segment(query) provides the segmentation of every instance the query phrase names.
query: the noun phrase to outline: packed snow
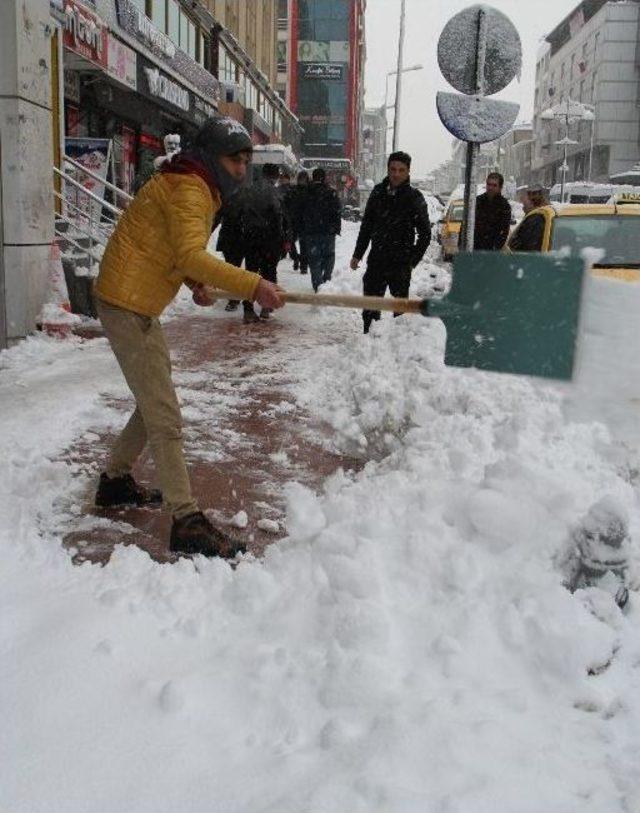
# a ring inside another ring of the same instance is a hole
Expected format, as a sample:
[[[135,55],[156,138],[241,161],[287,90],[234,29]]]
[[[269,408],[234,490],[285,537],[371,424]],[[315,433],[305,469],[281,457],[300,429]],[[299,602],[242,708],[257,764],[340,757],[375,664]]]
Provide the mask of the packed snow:
[[[79,438],[123,423],[113,402],[127,393],[106,341],[33,337],[0,356],[1,450],[6,469],[0,485],[1,673],[0,810],[29,813],[246,813],[484,813],[617,813],[640,811],[640,609],[640,461],[637,320],[640,286],[594,277],[586,288],[578,375],[572,385],[444,367],[442,323],[417,317],[385,318],[363,337],[358,313],[287,307],[271,323],[277,352],[279,320],[317,325],[318,349],[300,356],[292,391],[299,404],[333,427],[326,442],[367,462],[357,475],[336,471],[317,494],[301,483],[287,483],[286,539],[270,545],[260,561],[248,555],[236,566],[200,557],[162,566],[134,546],[119,548],[106,566],[74,565],[60,541],[68,516],[81,515],[101,460],[89,466],[67,460],[64,452]],[[631,598],[622,612],[606,587],[565,588],[577,533],[599,515],[590,509],[604,498],[606,510],[624,519]],[[358,226],[345,222],[332,291],[357,291],[361,274],[347,270]],[[414,294],[447,286],[447,271],[428,260],[415,275]],[[203,421],[216,418],[232,403],[230,395],[197,405]],[[310,284],[283,264],[282,282],[290,289]],[[178,318],[195,308],[183,297],[166,318]],[[323,344],[328,333],[344,336],[340,344]],[[239,514],[227,521],[241,528],[248,518]],[[227,318],[219,304],[211,318]]]

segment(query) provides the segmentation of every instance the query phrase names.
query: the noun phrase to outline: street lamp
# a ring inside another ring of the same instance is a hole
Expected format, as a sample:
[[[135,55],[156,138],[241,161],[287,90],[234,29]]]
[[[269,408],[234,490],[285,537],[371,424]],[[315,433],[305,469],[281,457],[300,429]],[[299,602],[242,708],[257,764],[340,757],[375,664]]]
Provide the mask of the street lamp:
[[[562,173],[561,180],[561,202],[564,202],[564,196],[566,181],[566,175],[569,169],[567,159],[568,147],[580,143],[569,138],[569,127],[571,122],[580,120],[592,122],[591,138],[589,156],[588,182],[590,181],[593,146],[593,122],[595,118],[595,114],[583,104],[567,98],[565,102],[553,107],[548,108],[542,112],[540,118],[544,121],[562,120],[565,126],[564,137],[554,143],[563,148],[563,163],[560,168]]]
[[[389,129],[393,130],[393,144],[395,149],[397,140],[396,136],[399,125],[400,100],[396,91],[396,98],[393,104],[388,104],[389,77],[399,75],[397,70],[387,72],[385,80],[385,99],[384,103],[385,115],[386,117],[386,111],[391,108],[395,108],[394,125],[388,128]],[[412,71],[423,70],[423,65],[419,64],[409,66],[401,69],[401,74]]]

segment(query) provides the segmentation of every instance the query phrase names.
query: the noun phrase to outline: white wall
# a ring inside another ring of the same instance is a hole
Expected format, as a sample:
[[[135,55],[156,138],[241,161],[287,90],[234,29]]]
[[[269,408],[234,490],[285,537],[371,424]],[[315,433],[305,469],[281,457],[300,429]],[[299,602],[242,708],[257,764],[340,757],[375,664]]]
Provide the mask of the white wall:
[[[36,317],[44,300],[47,280],[47,264],[53,232],[52,175],[52,122],[50,92],[51,70],[50,20],[48,3],[41,0],[0,0],[0,140],[2,147],[2,217],[5,290],[0,306],[5,313],[7,336],[11,342],[34,330]]]

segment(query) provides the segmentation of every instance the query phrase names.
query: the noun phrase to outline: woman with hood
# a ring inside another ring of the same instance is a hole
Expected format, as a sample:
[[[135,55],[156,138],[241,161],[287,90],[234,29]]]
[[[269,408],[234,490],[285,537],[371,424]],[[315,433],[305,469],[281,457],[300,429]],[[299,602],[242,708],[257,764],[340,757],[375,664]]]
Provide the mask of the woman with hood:
[[[211,285],[271,309],[284,305],[277,286],[252,273],[222,261],[206,251],[214,220],[221,207],[244,181],[253,146],[246,129],[235,120],[217,116],[208,120],[200,129],[190,150],[179,153],[143,186],[117,224],[103,256],[96,285],[97,310],[108,339],[137,405],[134,412],[113,447],[97,489],[96,504],[105,507],[163,502],[173,518],[170,542],[171,551],[229,557],[243,551],[243,547],[229,539],[202,514],[192,495],[183,450],[180,410],[171,375],[170,357],[158,318],[184,282],[193,290],[196,304],[210,305],[204,285]],[[131,468],[148,442],[162,491],[147,490],[133,479]]]

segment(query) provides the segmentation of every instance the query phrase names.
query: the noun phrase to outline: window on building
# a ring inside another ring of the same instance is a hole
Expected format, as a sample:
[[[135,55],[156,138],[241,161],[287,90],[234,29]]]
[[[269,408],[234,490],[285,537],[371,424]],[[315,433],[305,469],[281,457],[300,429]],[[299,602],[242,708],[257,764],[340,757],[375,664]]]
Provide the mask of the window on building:
[[[167,34],[176,45],[179,45],[180,39],[180,9],[176,0],[169,0],[168,5],[168,27]]]
[[[282,73],[287,71],[287,41],[278,41],[277,44],[277,71]]]
[[[188,20],[187,25],[187,32],[188,36],[186,52],[192,57],[192,59],[196,60],[197,50],[196,27],[194,23]]]
[[[229,53],[221,44],[219,47],[218,68],[218,77],[221,81],[232,82],[237,82],[237,69],[235,61],[231,57]]]
[[[247,75],[245,78],[245,107],[258,111],[258,89]]]
[[[146,0],[131,0],[132,4],[141,12],[146,15],[147,11],[146,4]]]
[[[166,32],[166,0],[151,0],[150,17],[155,26],[162,32]]]
[[[275,57],[275,45],[274,16],[274,9],[273,0],[263,0],[262,11],[262,34],[261,57],[261,67],[266,76],[270,78]]]
[[[299,20],[299,40],[332,42],[330,41],[349,41],[349,16],[350,4],[340,0],[299,0],[298,8]]]

